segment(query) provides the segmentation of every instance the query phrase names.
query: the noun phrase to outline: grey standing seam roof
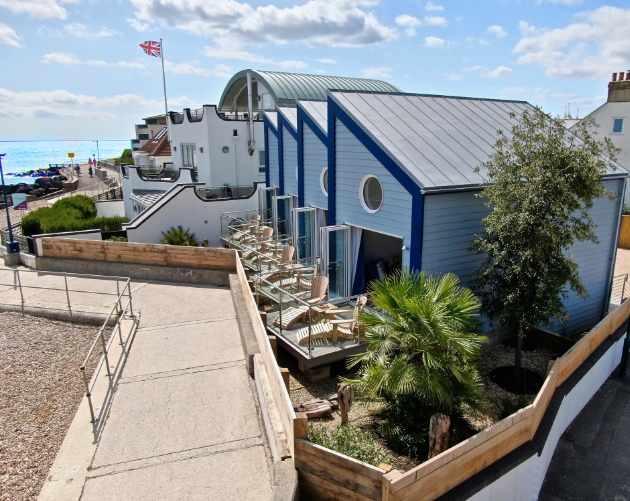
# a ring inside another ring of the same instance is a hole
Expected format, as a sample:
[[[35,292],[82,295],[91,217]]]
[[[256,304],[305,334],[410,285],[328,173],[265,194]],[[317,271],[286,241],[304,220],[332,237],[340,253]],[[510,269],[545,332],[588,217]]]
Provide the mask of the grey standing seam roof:
[[[225,108],[227,98],[233,99],[236,92],[240,90],[248,71],[250,71],[254,79],[262,83],[271,93],[276,104],[295,104],[297,99],[316,100],[327,100],[327,90],[333,89],[357,91],[388,92],[400,92],[399,88],[387,82],[373,79],[329,76],[253,70],[243,70],[234,75],[226,86],[219,102],[218,109],[221,110]],[[232,91],[232,87],[236,84],[238,88]],[[231,106],[228,102],[227,109]]]
[[[315,123],[320,128],[323,133],[327,135],[328,131],[327,122],[328,124],[327,109],[327,101],[312,101],[298,100],[297,105],[302,108],[305,112]]]
[[[333,91],[329,93],[336,102],[354,118],[356,123],[383,148],[396,163],[414,179],[425,191],[453,188],[477,187],[484,183],[484,178],[473,170],[487,161],[497,139],[497,131],[501,129],[508,134],[526,109],[533,110],[533,106],[526,102],[410,94],[339,92]],[[618,165],[617,173],[609,169],[607,175],[627,175],[629,171]],[[513,111],[517,116],[509,117]]]
[[[277,107],[278,112],[282,114],[287,121],[291,124],[295,131],[297,131],[297,107]]]
[[[277,130],[278,126],[277,112],[265,111],[264,114]]]

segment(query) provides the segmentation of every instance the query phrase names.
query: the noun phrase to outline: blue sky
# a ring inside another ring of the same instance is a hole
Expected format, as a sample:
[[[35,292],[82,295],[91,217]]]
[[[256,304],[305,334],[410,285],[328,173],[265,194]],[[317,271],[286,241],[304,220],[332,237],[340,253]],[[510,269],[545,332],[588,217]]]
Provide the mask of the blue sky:
[[[600,2],[584,0],[492,0],[483,2],[445,1],[328,0],[292,1],[175,0],[0,0],[0,117],[0,139],[121,139],[133,136],[133,125],[145,116],[163,112],[160,60],[145,55],[137,44],[163,37],[170,110],[216,103],[231,74],[246,68],[382,78],[409,92],[528,100],[555,114],[563,115],[568,103],[583,116],[604,102],[611,73],[630,69],[630,9],[627,1]]]

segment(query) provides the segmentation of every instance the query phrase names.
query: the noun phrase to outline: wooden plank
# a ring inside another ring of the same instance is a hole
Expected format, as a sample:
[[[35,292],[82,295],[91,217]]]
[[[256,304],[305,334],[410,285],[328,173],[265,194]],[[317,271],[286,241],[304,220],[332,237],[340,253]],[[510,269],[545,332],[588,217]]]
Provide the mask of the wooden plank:
[[[323,498],[326,499],[352,501],[367,501],[370,499],[362,495],[347,489],[343,487],[320,478],[305,471],[301,471],[300,476],[301,484],[306,483],[323,490],[329,493],[328,496],[333,495],[334,497]],[[378,499],[380,500],[380,495]]]
[[[343,468],[349,471],[352,471],[369,478],[380,481],[382,476],[385,472],[380,469],[357,460],[307,441],[302,439],[296,439],[296,454],[305,453],[322,459],[331,465]]]
[[[391,482],[403,474],[397,470],[389,470],[382,478],[382,501],[390,501],[394,498],[391,494]]]
[[[378,490],[363,485],[343,476],[343,471],[331,469],[316,463],[302,460],[297,456],[295,465],[301,474],[310,474],[320,479],[322,483],[326,483],[328,489],[340,488],[345,489],[356,494],[364,499],[368,499],[374,501],[381,501],[380,485]]]
[[[340,476],[362,485],[375,491],[381,491],[382,481],[382,475],[377,479],[372,478],[355,471],[335,465],[327,461],[326,459],[309,454],[303,451],[296,450],[295,463],[299,470],[299,464],[305,463],[308,464],[316,465],[320,468],[333,471]]]
[[[308,418],[304,412],[297,412],[294,421],[294,439],[307,439],[308,435]]]

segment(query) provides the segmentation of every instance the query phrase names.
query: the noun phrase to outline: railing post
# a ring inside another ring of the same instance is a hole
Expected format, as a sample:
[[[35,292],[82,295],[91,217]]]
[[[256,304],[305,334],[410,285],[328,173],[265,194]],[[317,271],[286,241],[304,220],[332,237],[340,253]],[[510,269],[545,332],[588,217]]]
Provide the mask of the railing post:
[[[14,270],[14,272],[17,277],[18,284],[20,292],[21,300],[21,306],[22,314],[24,314],[24,298],[19,271],[20,270]]]
[[[103,354],[106,366],[108,376],[110,384],[113,388],[113,384],[112,377],[110,367],[108,359],[108,354],[106,345],[105,340],[103,334],[104,326],[99,332],[99,336],[100,336],[103,348]]]
[[[119,278],[120,277],[116,276],[116,282],[117,290],[118,302],[117,300],[118,308],[118,312],[119,316],[121,316],[123,312],[122,313],[121,295],[119,287]]]
[[[67,280],[67,276],[65,273],[64,275],[65,288],[67,299],[68,309],[71,315],[72,315],[71,305],[70,300],[68,286]]]
[[[312,354],[312,309],[310,305],[309,305],[308,309],[309,321],[309,356],[313,355]]]
[[[132,303],[131,288],[131,283],[129,279],[127,282],[128,292],[129,302],[130,314],[131,318],[135,318],[134,316]]]
[[[84,365],[80,369],[83,375],[83,378],[86,390],[86,396],[88,400],[88,403],[91,416],[91,422],[93,423],[96,421],[94,413],[94,411],[91,399],[91,393],[89,387],[89,383],[87,379],[86,369]]]

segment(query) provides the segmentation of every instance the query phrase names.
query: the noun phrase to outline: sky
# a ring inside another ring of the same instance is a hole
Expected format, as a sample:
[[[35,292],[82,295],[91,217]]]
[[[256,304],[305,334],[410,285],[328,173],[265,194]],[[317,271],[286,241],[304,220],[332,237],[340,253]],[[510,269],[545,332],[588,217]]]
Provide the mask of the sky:
[[[406,92],[525,100],[553,114],[564,116],[569,105],[573,116],[584,116],[605,102],[611,73],[630,70],[630,6],[627,1],[551,0],[424,1],[350,0],[258,0],[0,0],[0,140],[41,139],[124,139],[134,137],[134,124],[164,111],[160,59],[146,56],[138,44],[163,38],[169,111],[217,103],[231,75],[245,68],[384,79]]]

